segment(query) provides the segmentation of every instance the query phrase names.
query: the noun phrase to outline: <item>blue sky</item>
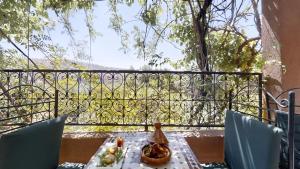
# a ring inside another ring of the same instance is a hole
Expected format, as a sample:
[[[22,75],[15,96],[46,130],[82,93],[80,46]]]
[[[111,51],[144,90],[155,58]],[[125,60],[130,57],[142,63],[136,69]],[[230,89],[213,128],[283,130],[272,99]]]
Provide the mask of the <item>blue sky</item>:
[[[109,28],[109,19],[110,15],[108,5],[107,7],[107,2],[96,2],[96,5],[94,9],[94,28],[99,34],[94,41],[92,41],[91,47],[91,51],[92,58],[91,63],[97,64],[105,66],[119,68],[128,69],[131,67],[138,69],[149,63],[142,58],[137,58],[137,52],[132,48],[126,55],[121,49],[121,42],[120,38],[115,31]],[[85,17],[83,11],[78,11],[73,13],[70,20],[72,24],[75,31],[75,37],[76,41],[85,43],[85,50],[88,55],[90,48],[89,39],[88,30],[85,24]],[[51,31],[51,36],[53,41],[63,46],[68,50],[68,54],[67,58],[74,59],[72,55],[72,49],[67,45],[71,42],[69,36],[65,33],[63,33],[63,29],[61,25],[58,25],[54,31]],[[180,50],[177,49],[168,43],[162,43],[159,47],[159,51],[162,51],[164,56],[172,59],[173,60],[177,60],[183,57]],[[138,5],[133,5],[135,6],[129,8],[124,6],[120,8],[120,12],[126,20],[132,20],[139,9]],[[129,26],[136,25],[140,27],[144,27],[144,25],[136,22],[132,22]],[[32,52],[32,57],[38,57],[33,55],[40,55],[36,52]],[[166,65],[161,68],[171,68],[170,66]]]

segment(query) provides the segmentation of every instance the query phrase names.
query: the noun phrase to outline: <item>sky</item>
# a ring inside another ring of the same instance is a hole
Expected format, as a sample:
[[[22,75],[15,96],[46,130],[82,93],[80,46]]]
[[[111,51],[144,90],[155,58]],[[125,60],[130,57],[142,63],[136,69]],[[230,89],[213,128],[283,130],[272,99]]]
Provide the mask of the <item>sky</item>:
[[[91,57],[92,55],[91,63],[109,67],[125,69],[131,69],[129,68],[139,69],[145,65],[147,65],[148,61],[146,61],[142,58],[138,58],[136,51],[132,48],[126,55],[121,49],[121,41],[119,35],[113,30],[109,28],[110,20],[109,21],[110,15],[109,10],[107,2],[96,2],[96,6],[94,8],[94,29],[100,34],[91,43]],[[83,11],[77,11],[71,16],[70,20],[75,31],[75,37],[76,41],[81,42],[85,42],[85,52],[89,55],[90,45],[88,30],[85,23],[85,16]],[[72,49],[67,45],[70,44],[70,40],[69,36],[63,32],[62,24],[56,27],[55,31],[51,31],[51,37],[54,42],[64,46],[68,51],[69,56],[66,56],[67,58],[74,59],[72,53]],[[180,50],[176,49],[168,43],[163,43],[159,46],[159,50],[163,52],[163,55],[169,57],[173,60],[177,60],[183,57]],[[129,7],[122,7],[119,12],[123,15],[125,20],[131,20],[140,8],[136,5]],[[140,27],[145,27],[141,23],[133,22],[130,26],[134,24]],[[172,69],[172,66],[166,65],[160,68],[165,68]],[[38,53],[33,52],[32,57],[37,57]],[[84,59],[79,61],[85,61]],[[126,25],[124,28],[126,29]]]
[[[74,29],[74,35],[76,42],[82,43],[84,48],[82,49],[89,55],[91,50],[91,60],[80,60],[74,57],[74,50],[70,46],[70,37],[65,32],[61,24],[57,24],[54,30],[50,31],[50,35],[54,43],[56,43],[63,47],[67,52],[66,58],[73,60],[90,63],[113,68],[126,69],[140,69],[149,62],[141,58],[137,58],[137,53],[132,47],[129,52],[125,53],[121,50],[121,43],[120,36],[113,30],[109,28],[110,20],[110,12],[106,1],[95,2],[97,3],[93,10],[94,16],[94,28],[99,34],[91,43],[85,21],[85,15],[83,10],[79,10],[71,14],[70,21]],[[165,41],[159,45],[158,52],[162,52],[164,57],[167,57],[174,61],[184,58],[181,51]],[[140,8],[136,3],[133,6],[129,7],[124,6],[119,8],[119,12],[121,13],[125,20],[132,20],[135,14],[137,14]],[[30,49],[30,58],[42,58],[43,56],[40,52]],[[134,24],[141,28],[146,27],[142,23],[132,22],[124,26],[125,30],[129,30]],[[255,36],[258,32],[252,27],[248,27],[246,33],[251,36]],[[174,69],[168,64],[158,68]],[[54,14],[50,12],[50,17],[55,18]],[[21,47],[25,52],[26,50],[22,45]],[[177,43],[176,46],[180,46]],[[251,20],[249,24],[251,25]]]

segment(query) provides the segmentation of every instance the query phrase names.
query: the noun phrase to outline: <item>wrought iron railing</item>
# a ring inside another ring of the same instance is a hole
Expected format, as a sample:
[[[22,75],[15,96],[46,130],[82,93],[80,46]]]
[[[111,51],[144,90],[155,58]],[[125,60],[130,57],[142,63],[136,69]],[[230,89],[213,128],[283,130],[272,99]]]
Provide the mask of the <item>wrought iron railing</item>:
[[[0,134],[2,133],[20,128],[24,126],[33,124],[37,122],[43,121],[49,119],[51,119],[58,115],[57,106],[58,108],[58,99],[54,99],[58,96],[57,90],[55,93],[55,97],[53,97],[46,91],[38,86],[24,84],[20,85],[14,86],[6,90],[3,89],[6,87],[1,85],[1,89],[5,91],[0,92]]]
[[[149,125],[158,119],[161,121],[164,126],[183,127],[222,127],[224,120],[224,110],[228,107],[229,93],[233,93],[232,104],[229,106],[235,106],[235,109],[241,109],[255,114],[261,117],[261,110],[256,107],[262,107],[262,75],[259,73],[246,73],[210,72],[170,71],[143,71],[121,70],[32,70],[28,71],[22,70],[2,70],[0,74],[1,90],[8,90],[16,86],[23,85],[28,85],[37,86],[51,95],[51,98],[55,98],[55,91],[57,91],[58,110],[58,114],[70,114],[66,124],[71,125],[108,126],[139,126],[143,127],[147,130]],[[1,119],[12,118],[18,113],[12,108],[2,109],[0,115]],[[29,97],[24,90],[23,98],[33,103],[41,98],[34,95]],[[5,94],[0,99],[2,107],[12,106]],[[32,112],[36,111],[32,106],[28,106],[25,111]],[[248,106],[243,106],[235,103],[243,103]],[[15,93],[8,93],[14,98]],[[52,108],[54,112],[54,104],[51,104]],[[15,92],[21,92],[16,89]]]

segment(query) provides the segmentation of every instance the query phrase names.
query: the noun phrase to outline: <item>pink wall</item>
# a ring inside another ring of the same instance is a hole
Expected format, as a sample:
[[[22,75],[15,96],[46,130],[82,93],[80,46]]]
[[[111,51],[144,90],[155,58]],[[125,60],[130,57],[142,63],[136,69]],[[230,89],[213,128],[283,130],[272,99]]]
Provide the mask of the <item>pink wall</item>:
[[[300,0],[262,0],[262,10],[263,14],[262,21],[262,35],[263,55],[267,62],[264,68],[263,72],[266,77],[270,76],[269,80],[267,84],[267,88],[275,95],[283,91],[291,88],[300,87]],[[300,89],[296,94],[297,102],[300,106]],[[284,65],[285,69],[280,65],[280,61]]]

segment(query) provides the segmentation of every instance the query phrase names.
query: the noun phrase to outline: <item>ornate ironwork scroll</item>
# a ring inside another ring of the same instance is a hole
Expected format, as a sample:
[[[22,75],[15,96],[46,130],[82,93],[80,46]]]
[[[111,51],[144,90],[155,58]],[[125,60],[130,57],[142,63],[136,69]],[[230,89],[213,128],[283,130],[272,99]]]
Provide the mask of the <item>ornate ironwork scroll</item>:
[[[228,106],[228,99],[230,90],[234,95],[232,106],[238,109],[259,114],[259,110],[256,107],[261,107],[261,74],[257,73],[237,73],[215,72],[143,71],[113,70],[33,70],[29,71],[17,70],[5,70],[0,72],[0,79],[5,88],[10,89],[21,84],[36,86],[46,91],[53,97],[57,89],[58,91],[58,114],[70,114],[66,124],[73,125],[118,126],[148,126],[158,119],[166,126],[183,127],[219,127],[223,126],[224,116],[224,111]],[[0,112],[1,119],[14,117],[18,112],[10,108]],[[23,100],[30,100],[35,103],[39,100],[38,96],[23,95]],[[10,104],[8,100],[0,98],[1,106],[5,106]],[[39,111],[39,109],[30,109],[30,111]],[[236,102],[241,103],[248,106],[242,106]]]

